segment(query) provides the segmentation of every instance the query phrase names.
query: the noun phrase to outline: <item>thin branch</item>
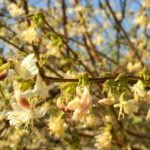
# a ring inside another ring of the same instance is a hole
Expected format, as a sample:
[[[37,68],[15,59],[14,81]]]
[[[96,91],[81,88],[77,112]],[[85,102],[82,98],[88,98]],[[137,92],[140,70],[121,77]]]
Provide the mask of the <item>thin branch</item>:
[[[83,34],[83,40],[85,44],[85,47],[89,56],[91,61],[94,67],[95,66],[96,68],[95,60],[91,53],[91,52],[86,40],[86,38]]]
[[[56,75],[61,78],[62,76],[54,69],[50,66],[48,65],[46,65],[47,70],[48,69]]]
[[[101,63],[101,59],[97,56],[100,55],[108,60],[116,65],[119,65],[116,61],[108,57],[108,56],[97,50],[92,40],[91,36],[87,30],[87,28],[85,24],[85,23],[82,24],[85,29],[85,34],[89,42],[91,50],[91,53],[98,63]],[[78,12],[79,15],[82,20],[84,19],[83,16],[84,15],[80,12]],[[77,0],[75,0],[76,5],[78,5],[79,1]]]
[[[27,23],[28,28],[31,24],[30,19],[26,16],[29,14],[28,5],[28,1],[27,0],[23,0],[23,8],[25,12],[25,16]]]
[[[46,80],[53,82],[78,82],[78,79],[77,78],[73,79],[59,78],[53,77],[43,76],[43,79]],[[117,73],[116,75],[109,77],[103,77],[93,78],[89,78],[89,81],[92,82],[98,82],[103,83],[107,80],[111,79],[115,79],[118,75]],[[125,76],[128,78],[128,82],[130,83],[134,83],[139,80],[143,80],[143,78],[137,76],[127,75]]]
[[[95,76],[93,74],[88,67],[89,66],[86,66],[82,60],[78,59],[78,55],[71,49],[69,45],[65,43],[62,35],[58,34],[57,33],[48,23],[49,22],[45,21],[46,25],[48,26],[49,30],[55,34],[60,35],[62,38],[63,43],[64,43],[68,50],[72,53],[75,58],[77,58],[78,63],[82,65],[88,73],[92,76]],[[42,31],[46,34],[44,30]]]
[[[0,39],[7,43],[8,44],[12,46],[18,50],[21,51],[23,51],[23,48],[20,47],[13,43],[1,36],[0,35]]]
[[[67,20],[66,11],[66,7],[65,0],[61,0],[62,10],[63,17],[63,21],[64,35],[64,42],[67,46],[68,44],[68,34],[66,26],[67,24]],[[69,52],[68,46],[66,47],[67,55],[70,55],[70,50]]]
[[[141,61],[141,59],[136,49],[131,41],[128,36],[128,35],[122,26],[120,22],[117,18],[114,11],[111,6],[109,2],[109,0],[105,0],[106,2],[106,4],[112,15],[116,23],[119,27],[127,41],[129,46],[134,52],[138,59]],[[144,66],[143,62],[142,63]]]
[[[145,134],[137,133],[129,130],[125,130],[127,133],[133,136],[141,139],[141,138],[144,139],[142,138],[150,140],[150,136]]]

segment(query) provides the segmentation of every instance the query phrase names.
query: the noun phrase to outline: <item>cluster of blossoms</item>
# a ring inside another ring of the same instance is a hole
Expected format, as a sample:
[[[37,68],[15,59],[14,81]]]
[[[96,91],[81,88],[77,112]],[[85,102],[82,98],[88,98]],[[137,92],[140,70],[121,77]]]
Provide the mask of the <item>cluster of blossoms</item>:
[[[10,124],[18,128],[24,124],[26,128],[30,125],[33,126],[33,121],[34,119],[43,117],[46,114],[48,107],[46,103],[41,106],[37,106],[39,99],[45,99],[49,97],[50,86],[46,85],[39,73],[39,70],[36,64],[37,60],[33,54],[30,54],[22,60],[17,60],[17,59],[12,62],[14,66],[16,72],[15,76],[16,78],[13,85],[15,98],[16,102],[13,102],[12,105],[13,110],[8,112],[7,114]],[[89,83],[88,79],[84,73],[79,77],[79,81],[78,85],[73,85],[74,90],[69,87],[66,91],[66,86],[65,88],[66,92],[64,97],[59,97],[56,104],[61,113],[62,111],[67,112],[73,112],[72,118],[73,120],[82,122],[84,120],[87,127],[94,127],[93,123],[95,125],[99,124],[96,117],[90,113],[90,109],[92,106],[92,98],[89,89]],[[138,111],[138,101],[149,99],[149,91],[147,92],[142,81],[140,80],[130,88],[133,89],[130,91],[134,92],[134,99],[126,100],[125,95],[125,90],[128,89],[124,81],[118,78],[116,81],[124,84],[126,88],[122,87],[124,92],[118,97],[114,92],[113,86],[111,87],[106,84],[105,88],[108,88],[108,97],[101,99],[98,103],[103,106],[112,105],[120,108],[119,113],[119,120],[121,116],[124,118],[125,114],[132,116]],[[65,137],[65,131],[68,127],[67,124],[61,115],[59,116],[52,116],[50,117],[48,126],[51,134],[53,134],[58,138]],[[112,137],[110,130],[106,130],[106,131],[96,136],[95,135],[96,141],[95,147],[102,149],[108,149],[111,147]],[[35,79],[34,85],[30,86],[23,90],[20,85],[21,85],[19,81],[21,79],[27,81]],[[7,74],[7,70],[3,70],[0,74],[1,79],[5,78]],[[150,118],[150,111],[149,109],[146,120]],[[70,95],[69,91],[76,91],[71,93]],[[121,88],[122,84],[118,87]],[[119,76],[123,79],[123,76]],[[111,83],[110,81],[106,83]],[[62,92],[63,95],[63,89]]]
[[[150,138],[147,134],[149,131],[150,109],[150,92],[149,88],[150,74],[148,69],[139,73],[143,68],[143,64],[149,64],[150,44],[149,40],[150,18],[150,0],[114,1],[105,0],[95,2],[99,5],[93,5],[93,1],[68,0],[56,1],[39,1],[41,5],[28,0],[0,0],[0,53],[3,58],[0,57],[0,124],[0,144],[3,149],[57,149],[57,146],[62,146],[58,149],[77,150],[81,150],[81,144],[85,150],[85,147],[90,146],[94,149],[107,150],[111,149],[120,150],[125,150],[138,149],[145,150],[150,149]],[[89,73],[90,77],[83,73],[76,77],[79,71]],[[23,134],[32,130],[32,134]],[[14,55],[14,59],[8,59]],[[124,21],[128,24],[124,26]],[[94,148],[93,142],[96,143]],[[8,126],[8,121],[11,126]]]
[[[29,125],[33,125],[33,119],[39,118],[43,117],[46,113],[47,109],[47,105],[45,103],[43,106],[35,107],[38,102],[38,98],[46,99],[49,95],[50,86],[47,86],[40,76],[38,68],[36,64],[37,60],[33,54],[30,54],[21,61],[17,59],[13,61],[14,68],[16,72],[16,79],[13,85],[16,102],[12,103],[13,111],[7,113],[10,124],[15,126],[17,128],[25,123],[25,127],[28,127]],[[84,74],[79,79],[79,83],[75,89],[76,92],[75,97],[71,95],[69,98],[68,94],[62,99],[60,96],[57,101],[57,107],[61,110],[66,111],[73,112],[72,120],[82,120],[83,117],[89,125],[88,121],[90,117],[89,109],[92,105],[92,98],[90,94],[88,80]],[[125,95],[124,91],[117,100],[114,96],[113,90],[109,87],[110,91],[108,97],[109,98],[104,98],[99,101],[99,104],[104,106],[107,105],[113,105],[120,108],[119,117],[123,116],[124,119],[124,114],[129,114],[127,115],[133,116],[136,111],[137,113],[138,109],[137,103],[139,99],[143,99],[149,96],[149,92],[145,91],[143,83],[140,80],[131,88],[134,93],[134,99],[129,100],[125,100]],[[50,117],[49,128],[51,132],[55,134],[56,137],[63,137],[65,130],[67,126],[63,118],[59,117]],[[112,136],[111,136],[110,132],[105,132],[97,136],[96,137],[97,144],[95,145],[98,147],[109,147],[110,145]],[[36,80],[34,86],[23,90],[20,88],[20,84],[17,80],[21,78],[25,80],[30,80],[36,77]],[[148,120],[150,115],[150,110],[147,117]],[[120,102],[117,105],[116,102]]]
[[[16,73],[17,71],[17,76],[18,78],[22,78],[25,80],[33,79],[36,75],[36,82],[33,90],[21,91],[20,87],[19,89],[19,84],[16,79],[13,84],[15,97],[16,102],[12,103],[13,111],[8,112],[7,114],[10,121],[10,124],[16,126],[14,127],[18,127],[22,125],[23,124],[25,124],[26,127],[28,127],[28,125],[33,125],[33,119],[35,118],[39,118],[43,117],[46,113],[47,109],[47,105],[45,103],[44,105],[40,107],[36,107],[38,100],[37,96],[41,96],[39,97],[44,98],[48,97],[49,86],[45,85],[40,76],[38,73],[39,73],[38,67],[36,65],[36,61],[37,61],[34,55],[35,54],[30,54],[26,57],[25,57],[21,63],[16,60],[17,61],[13,61],[14,66]],[[40,89],[43,88],[43,90]]]
[[[22,59],[16,59],[12,61],[14,67],[15,73],[14,75],[15,79],[13,83],[15,102],[12,102],[12,111],[7,112],[8,119],[11,125],[16,126],[14,127],[18,128],[24,125],[27,129],[30,125],[33,126],[33,120],[45,116],[48,109],[48,105],[46,103],[38,107],[39,99],[41,100],[45,99],[49,97],[49,92],[50,88],[42,79],[39,72],[39,68],[37,66],[37,60],[34,54],[30,54]],[[85,127],[95,127],[99,124],[97,118],[94,114],[91,114],[90,109],[92,106],[92,97],[89,89],[90,85],[87,77],[84,73],[79,76],[79,84],[72,84],[68,87],[62,88],[62,93],[63,97],[59,97],[56,104],[59,112],[61,115],[59,116],[52,116],[50,117],[48,126],[51,134],[54,134],[57,138],[61,138],[65,136],[65,132],[68,127],[65,119],[63,118],[64,112],[72,112],[72,119],[80,122],[84,121]],[[103,106],[112,105],[115,107],[119,107],[119,120],[121,116],[124,118],[126,114],[132,117],[138,110],[138,103],[142,101],[149,101],[150,91],[146,91],[145,88],[147,84],[141,80],[138,80],[137,83],[130,87],[130,92],[133,92],[134,95],[132,99],[127,100],[126,96],[129,89],[126,83],[125,79],[123,75],[119,75],[116,80],[112,81],[112,80],[106,82],[104,86],[108,93],[108,97],[102,99],[97,102]],[[95,135],[96,141],[95,147],[102,149],[110,149],[112,141],[111,129],[109,129],[100,134],[96,136]],[[3,80],[7,75],[10,64],[6,64],[0,67],[0,80]],[[34,84],[23,87],[21,81],[27,82],[32,80]],[[116,86],[114,86],[113,82],[118,82],[118,89],[116,89],[119,94],[117,95],[115,91]],[[149,79],[148,75],[144,71],[143,76],[144,78]],[[146,119],[150,119],[150,111],[149,109]],[[60,112],[63,112],[62,115]]]
[[[73,96],[69,93],[63,94],[66,96],[60,97],[58,98],[57,102],[57,106],[60,110],[67,111],[72,111],[73,113],[72,119],[78,121],[76,120],[81,120],[82,118],[86,119],[87,114],[89,114],[89,109],[92,105],[92,98],[90,94],[89,88],[88,81],[87,82],[83,81],[85,80],[84,78],[86,78],[84,74],[83,75],[82,74],[80,78],[79,76],[79,82],[78,86],[75,85],[73,86],[76,86],[75,91],[76,95],[75,93],[75,96],[73,92]],[[73,90],[72,88],[71,90]],[[83,77],[83,80],[82,78]],[[69,94],[71,95],[68,95]]]

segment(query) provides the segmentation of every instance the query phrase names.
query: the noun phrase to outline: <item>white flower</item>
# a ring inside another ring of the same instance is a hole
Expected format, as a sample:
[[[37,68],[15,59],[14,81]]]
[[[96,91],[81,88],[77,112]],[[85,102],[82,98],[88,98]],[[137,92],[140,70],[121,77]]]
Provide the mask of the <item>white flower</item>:
[[[95,135],[96,141],[96,142],[95,146],[99,149],[110,148],[111,144],[112,136],[109,132],[105,132],[101,134],[100,134],[96,136]]]
[[[141,80],[137,80],[139,81],[135,84],[134,85],[132,88],[133,93],[134,91],[134,96],[137,101],[139,96],[140,97],[143,98],[146,94],[146,90],[145,92],[144,87]]]
[[[32,109],[30,106],[30,108],[26,108],[21,105],[17,103],[13,103],[12,105],[13,109],[13,111],[7,113],[10,125],[14,125],[17,128],[23,124],[25,124],[26,128],[30,123],[32,126],[33,122],[33,119],[36,118],[40,118],[44,116],[47,110],[47,107],[45,107],[46,105],[39,108]]]
[[[132,100],[126,101],[121,101],[120,104],[115,104],[114,107],[120,107],[119,118],[119,120],[121,115],[122,115],[124,119],[124,113],[128,114],[129,115],[133,115],[135,111],[136,113],[138,110],[138,105],[137,107],[136,102],[133,98]]]
[[[34,56],[34,54],[30,54],[20,63],[22,64],[17,63],[19,62],[13,61],[14,65],[16,71],[20,76],[21,77],[27,80],[30,79],[34,78],[38,73],[39,71],[37,65],[36,67],[36,62],[37,60]]]
[[[141,68],[141,64],[142,63],[138,62],[134,64],[130,62],[127,64],[127,68],[130,73],[134,72],[135,71],[139,71]]]
[[[86,86],[84,86],[84,91],[79,103],[78,108],[79,113],[88,113],[88,110],[92,103],[92,99],[90,93],[89,92],[89,88]]]
[[[39,95],[43,98],[45,98],[49,96],[49,91],[50,87],[45,84],[43,80],[42,82],[42,78],[39,76],[37,76],[36,83],[33,90],[29,90],[24,92],[24,93],[21,94],[21,98],[22,97],[28,98],[36,95]]]
[[[14,17],[17,15],[21,15],[24,14],[24,10],[23,9],[18,7],[16,4],[12,3],[11,3],[8,5],[8,9],[11,16]]]
[[[149,29],[150,24],[149,23],[149,18],[147,16],[145,11],[142,11],[138,13],[136,17],[133,21],[134,23],[140,25],[142,27],[143,27],[147,26]]]
[[[24,40],[29,43],[32,44],[34,42],[38,42],[38,34],[36,28],[35,29],[34,25],[31,25],[28,29],[22,32],[21,36],[23,39]]]

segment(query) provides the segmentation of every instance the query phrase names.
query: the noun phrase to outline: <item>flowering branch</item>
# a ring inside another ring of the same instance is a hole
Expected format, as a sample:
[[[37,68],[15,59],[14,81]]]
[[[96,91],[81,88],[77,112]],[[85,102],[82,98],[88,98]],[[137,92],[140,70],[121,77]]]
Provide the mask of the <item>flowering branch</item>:
[[[51,82],[78,82],[79,80],[75,78],[76,79],[59,78],[53,77],[43,76],[43,79]],[[94,78],[96,77],[89,78],[89,81],[92,82],[98,82],[103,83],[107,80],[111,79],[115,79],[118,75],[117,73],[116,75],[109,77],[100,77]],[[134,83],[138,80],[143,80],[143,78],[137,76],[127,75],[125,76],[128,78],[128,82],[130,83]]]

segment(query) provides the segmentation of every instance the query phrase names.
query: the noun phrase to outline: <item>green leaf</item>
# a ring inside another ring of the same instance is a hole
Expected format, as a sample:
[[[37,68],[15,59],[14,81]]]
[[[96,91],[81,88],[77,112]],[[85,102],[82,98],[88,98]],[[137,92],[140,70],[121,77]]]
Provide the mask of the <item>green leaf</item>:
[[[115,74],[110,72],[107,72],[103,73],[99,76],[104,77],[110,77],[115,75]]]
[[[142,122],[144,120],[141,118],[136,116],[128,119],[127,120],[128,122],[132,124],[136,124]]]

